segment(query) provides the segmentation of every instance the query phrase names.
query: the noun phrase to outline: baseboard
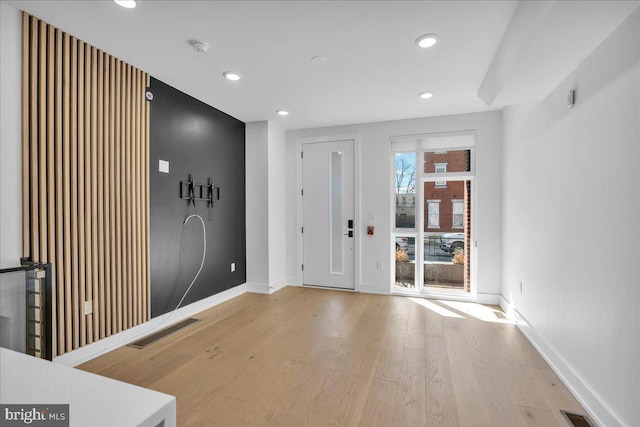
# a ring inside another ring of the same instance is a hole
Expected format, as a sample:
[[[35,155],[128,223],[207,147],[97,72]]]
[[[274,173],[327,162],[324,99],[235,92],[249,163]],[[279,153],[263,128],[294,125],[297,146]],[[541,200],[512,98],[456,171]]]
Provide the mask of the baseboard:
[[[265,283],[248,283],[246,284],[247,292],[252,293],[265,294],[269,295],[269,285]]]
[[[508,319],[513,320],[514,318],[514,308],[512,304],[508,301],[501,295],[500,294],[499,303],[500,307],[502,308],[505,314]]]
[[[234,298],[247,292],[247,288],[246,284],[242,284],[188,305],[180,308],[174,312],[170,312],[154,318],[149,321],[142,324],[118,333],[55,358],[53,362],[67,366],[74,367],[147,335],[156,329],[164,328],[226,301]]]
[[[501,295],[497,294],[479,293],[477,293],[476,298],[476,302],[480,304],[497,305],[498,305],[500,301]]]
[[[287,283],[285,279],[282,279],[277,281],[273,282],[269,285],[269,294],[272,294],[279,291],[287,286]]]
[[[380,290],[380,286],[367,284],[360,284],[359,288],[357,289],[359,292],[373,294],[385,295],[389,295],[392,293],[387,285],[387,290],[381,289]]]
[[[574,370],[553,349],[537,332],[515,308],[512,310],[516,324],[519,329],[537,350],[585,409],[589,415],[599,426],[605,426],[624,425],[615,416],[601,401],[591,390]]]

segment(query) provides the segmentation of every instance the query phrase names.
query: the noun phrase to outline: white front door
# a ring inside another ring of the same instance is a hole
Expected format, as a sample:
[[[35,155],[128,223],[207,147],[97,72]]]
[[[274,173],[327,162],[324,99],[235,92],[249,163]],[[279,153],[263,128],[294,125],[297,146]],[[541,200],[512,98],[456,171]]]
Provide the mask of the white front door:
[[[304,285],[354,289],[354,166],[354,140],[349,140],[315,143],[306,143],[302,145],[302,208],[303,266],[302,276]]]

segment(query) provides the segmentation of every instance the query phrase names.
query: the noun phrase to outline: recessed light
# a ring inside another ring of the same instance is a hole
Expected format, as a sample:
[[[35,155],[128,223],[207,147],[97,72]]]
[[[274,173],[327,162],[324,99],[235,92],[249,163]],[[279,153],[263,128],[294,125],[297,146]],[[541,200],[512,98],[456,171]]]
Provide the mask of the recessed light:
[[[312,63],[320,65],[320,64],[324,64],[326,61],[326,57],[320,56],[313,56],[310,60]]]
[[[418,95],[421,99],[429,99],[433,97],[434,95],[434,93],[432,92],[426,91],[428,92],[423,92]]]
[[[439,38],[437,34],[424,34],[416,39],[415,43],[420,47],[423,48],[428,48],[433,46],[437,43]]]
[[[288,111],[279,109],[280,110],[276,110],[276,113],[281,116],[286,116],[290,113]]]
[[[237,81],[241,79],[242,78],[241,74],[235,72],[227,71],[223,73],[223,76],[227,79],[231,81]]]
[[[122,7],[130,9],[136,7],[136,1],[134,0],[114,0],[115,3]]]

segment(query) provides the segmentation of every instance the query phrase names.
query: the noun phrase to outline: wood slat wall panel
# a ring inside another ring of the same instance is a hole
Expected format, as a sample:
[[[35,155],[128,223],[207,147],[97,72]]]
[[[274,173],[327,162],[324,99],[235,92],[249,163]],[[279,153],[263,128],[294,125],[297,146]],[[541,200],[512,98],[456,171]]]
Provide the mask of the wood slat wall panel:
[[[123,295],[122,291],[123,275],[122,241],[121,226],[121,200],[122,192],[117,190],[121,188],[121,166],[122,162],[120,144],[122,137],[121,114],[121,89],[122,85],[121,78],[121,73],[122,69],[120,60],[115,60],[115,70],[115,138],[114,142],[115,152],[114,156],[115,164],[115,186],[113,187],[115,203],[115,211],[114,216],[116,224],[114,229],[116,250],[116,258],[114,261],[117,271],[116,281],[115,285],[116,291],[116,322],[115,332],[119,332],[123,329],[122,314],[122,307]]]
[[[145,133],[145,157],[144,166],[145,168],[143,176],[145,180],[145,185],[144,204],[145,212],[143,216],[145,223],[145,232],[146,236],[144,238],[146,271],[144,283],[150,283],[150,260],[149,256],[150,250],[150,227],[149,223],[150,219],[149,205],[150,191],[150,167],[149,169],[150,161],[149,157],[150,145],[150,103],[144,102],[145,116],[145,123],[142,127]],[[146,294],[145,299],[146,303],[145,318],[148,321],[151,317],[151,305],[150,286],[143,287]],[[150,87],[150,76],[145,72],[146,87]]]
[[[97,122],[97,186],[95,192],[97,196],[94,213],[98,218],[95,232],[97,236],[96,247],[99,255],[94,259],[97,265],[98,271],[98,287],[97,292],[99,295],[99,321],[94,323],[94,337],[106,336],[105,296],[105,250],[104,227],[104,167],[105,163],[104,150],[104,93],[105,89],[104,76],[104,56],[102,51],[93,51],[96,58],[94,65],[95,75],[94,77],[97,108],[95,115]]]
[[[23,17],[22,99],[23,235],[23,254],[33,261],[50,262],[53,266],[53,355],[60,355],[149,320],[149,192],[148,163],[149,105],[144,99],[144,92],[150,81],[147,74],[25,13]],[[91,302],[92,312],[85,312],[85,302]]]
[[[78,88],[77,97],[77,171],[77,207],[79,256],[78,261],[79,268],[78,283],[79,306],[76,314],[79,320],[79,331],[80,347],[86,345],[87,329],[87,320],[85,315],[84,304],[86,300],[86,273],[90,264],[87,263],[86,250],[85,246],[88,239],[85,233],[85,183],[89,177],[85,173],[85,166],[87,163],[85,153],[85,47],[83,41],[77,40],[77,47],[78,56],[77,63],[78,68],[77,73],[78,76],[77,81]]]
[[[38,45],[38,117],[37,121],[38,135],[38,170],[33,171],[37,173],[39,179],[37,184],[38,190],[39,217],[40,231],[39,236],[40,262],[48,262],[47,240],[48,238],[48,225],[47,178],[47,89],[47,37],[46,24],[40,20],[38,35],[39,40]]]
[[[40,258],[39,241],[39,234],[38,175],[38,73],[38,19],[31,17],[30,46],[30,57],[29,62],[30,66],[29,79],[29,105],[22,108],[28,108],[29,114],[30,160],[30,212],[22,213],[30,216],[31,221],[30,230],[31,250],[29,254],[34,262],[38,262]]]
[[[23,249],[23,257],[29,257],[31,250],[31,241],[30,232],[31,228],[30,207],[30,168],[30,111],[29,107],[30,97],[30,34],[28,30],[30,18],[28,14],[23,14],[22,63],[22,119],[22,168],[23,174],[22,185],[23,235],[22,233]]]
[[[64,256],[64,224],[63,169],[63,68],[62,64],[63,54],[63,36],[61,30],[55,30],[55,53],[54,57],[55,65],[55,105],[54,109],[55,123],[55,139],[54,143],[55,157],[55,170],[56,174],[55,183],[56,207],[56,235],[55,239],[56,253],[55,264],[56,278],[55,278],[57,293],[55,306],[57,311],[56,321],[57,333],[57,354],[64,354],[64,325],[65,321],[64,312],[61,308],[64,307],[64,285],[65,281],[64,270],[65,263]]]
[[[48,233],[47,258],[54,266],[52,273],[52,298],[56,298],[56,276],[57,269],[55,268],[56,262],[56,197],[55,186],[57,178],[55,163],[55,125],[57,122],[55,118],[54,109],[56,100],[55,95],[55,55],[56,51],[55,46],[55,30],[52,26],[47,26],[47,44],[46,69],[47,79],[46,83],[47,97],[47,124],[46,128],[47,138],[47,172],[46,176],[47,184],[47,229]],[[57,315],[57,308],[55,304],[52,304],[52,319],[56,319]],[[57,322],[54,321],[52,327],[52,335],[57,336]],[[58,354],[55,346],[52,346],[53,357]]]
[[[79,264],[78,260],[80,239],[78,233],[78,171],[78,143],[77,139],[78,135],[77,115],[78,69],[78,63],[77,59],[78,51],[78,44],[76,38],[71,36],[71,75],[70,88],[71,92],[70,113],[70,138],[71,186],[71,204],[69,207],[71,214],[71,255],[72,277],[71,284],[72,300],[71,315],[73,322],[73,348],[79,348],[80,338],[79,301]]]
[[[60,345],[67,352],[73,350],[72,307],[72,272],[71,217],[70,156],[70,99],[71,93],[70,84],[71,80],[70,75],[70,58],[71,46],[70,36],[65,32],[63,46],[63,143],[63,212],[64,236],[63,244],[64,256],[64,304],[61,304],[58,310],[63,312],[63,306],[65,315],[64,328],[65,332],[64,337],[64,347]],[[61,282],[58,286],[62,286]]]

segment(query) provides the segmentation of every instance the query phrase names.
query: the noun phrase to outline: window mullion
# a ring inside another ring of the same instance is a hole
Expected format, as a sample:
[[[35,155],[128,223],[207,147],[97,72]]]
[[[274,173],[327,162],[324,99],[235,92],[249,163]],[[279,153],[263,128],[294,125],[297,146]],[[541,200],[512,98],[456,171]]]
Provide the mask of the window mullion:
[[[418,234],[415,245],[416,259],[416,271],[415,276],[416,286],[416,290],[421,293],[424,289],[424,240],[425,218],[424,212],[425,208],[424,183],[424,178],[425,174],[424,169],[424,153],[417,151],[416,156],[416,227]]]

